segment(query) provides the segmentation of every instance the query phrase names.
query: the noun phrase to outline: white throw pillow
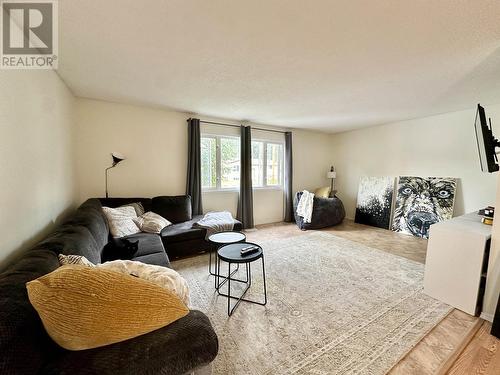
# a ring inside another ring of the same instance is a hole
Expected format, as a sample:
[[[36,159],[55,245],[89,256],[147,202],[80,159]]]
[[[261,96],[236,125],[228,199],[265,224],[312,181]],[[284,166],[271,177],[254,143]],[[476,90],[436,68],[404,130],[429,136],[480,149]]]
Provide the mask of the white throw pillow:
[[[168,226],[173,224],[163,217],[153,212],[149,211],[138,217],[133,220],[135,224],[139,227],[142,232],[153,233],[159,234],[164,227]]]
[[[142,204],[143,203],[137,202],[133,203],[131,203],[120,206],[118,207],[125,207],[129,206],[133,207],[136,212],[136,216],[140,216],[144,214],[145,212],[145,210]]]
[[[146,264],[138,261],[124,260],[113,260],[96,266],[100,268],[104,268],[108,270],[127,274],[135,276],[141,279],[149,281],[174,293],[188,306],[190,303],[189,288],[185,279],[178,273],[174,270],[166,267]]]
[[[134,223],[133,219],[137,218],[135,209],[131,206],[125,206],[116,208],[102,207],[103,211],[108,223],[111,235],[115,238],[118,238],[134,234],[141,232],[140,231],[139,227]]]

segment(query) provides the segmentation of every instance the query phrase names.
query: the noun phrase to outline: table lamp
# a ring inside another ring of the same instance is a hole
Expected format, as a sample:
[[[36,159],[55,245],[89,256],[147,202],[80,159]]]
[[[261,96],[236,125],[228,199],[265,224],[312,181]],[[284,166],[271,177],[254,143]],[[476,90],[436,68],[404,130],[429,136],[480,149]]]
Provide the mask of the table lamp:
[[[330,197],[334,197],[337,191],[335,190],[334,189],[334,181],[336,178],[336,172],[333,166],[332,165],[330,169],[327,173],[327,178],[330,179],[331,179],[331,186]]]

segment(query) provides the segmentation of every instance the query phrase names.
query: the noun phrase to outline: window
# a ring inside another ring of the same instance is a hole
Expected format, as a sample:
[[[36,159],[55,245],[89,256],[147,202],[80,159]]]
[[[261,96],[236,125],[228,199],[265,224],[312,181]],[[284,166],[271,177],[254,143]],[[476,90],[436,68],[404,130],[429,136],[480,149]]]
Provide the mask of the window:
[[[201,172],[202,188],[207,189],[212,189],[216,188],[216,160],[217,156],[216,145],[216,138],[206,137],[201,137]]]
[[[206,190],[235,189],[239,188],[240,174],[240,141],[238,137],[202,135],[201,140],[201,171],[202,189]]]
[[[264,146],[263,142],[258,142],[252,141],[252,185],[258,187],[263,187],[264,165]]]
[[[220,137],[219,139],[220,159],[221,170],[220,177],[220,188],[239,188],[240,174],[240,142],[238,138],[224,138]]]
[[[283,145],[279,144],[271,143],[266,143],[266,186],[278,186],[282,184],[282,173],[283,165],[282,167],[283,157]]]
[[[262,141],[252,141],[252,181],[254,187],[280,187],[283,183],[283,169],[284,149],[283,144],[274,142]]]
[[[201,177],[203,190],[230,190],[239,189],[240,181],[240,137],[203,134],[201,138]],[[252,182],[254,188],[279,187],[283,186],[283,174],[284,146],[282,143],[260,140],[253,140],[252,145]]]

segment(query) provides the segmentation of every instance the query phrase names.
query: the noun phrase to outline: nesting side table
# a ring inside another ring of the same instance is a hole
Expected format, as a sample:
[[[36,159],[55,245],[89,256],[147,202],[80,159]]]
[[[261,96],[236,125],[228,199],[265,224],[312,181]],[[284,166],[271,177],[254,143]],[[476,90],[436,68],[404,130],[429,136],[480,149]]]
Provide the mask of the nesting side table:
[[[216,277],[216,289],[219,295],[227,297],[227,308],[228,316],[231,316],[234,311],[241,301],[247,302],[264,306],[267,302],[267,295],[266,280],[263,249],[260,246],[253,243],[243,242],[224,246],[219,249],[217,255],[217,269],[220,270],[220,262],[224,261],[228,263],[228,269],[227,278],[219,274]],[[250,288],[252,283],[251,263],[260,259],[262,264],[263,284],[264,301],[260,302],[244,298],[245,295]],[[236,263],[239,268],[239,264],[245,264],[246,268],[246,280],[240,280],[231,278],[235,271],[231,272],[231,265]],[[231,281],[245,283],[246,286],[242,294],[238,297],[231,294]],[[251,245],[258,246],[258,251],[245,255],[240,254],[241,249]],[[227,294],[221,293],[220,288],[224,282],[228,282],[228,290]],[[236,301],[235,305],[231,307],[231,299],[235,299]],[[222,278],[222,284],[220,281]]]
[[[230,244],[246,241],[246,237],[244,233],[235,231],[223,231],[225,232],[220,232],[210,235],[208,239],[211,243],[215,245],[217,251],[223,246]],[[215,277],[215,284],[217,288],[217,282],[216,278],[219,274],[218,264],[217,259],[217,254],[215,255],[214,264],[214,270],[212,273],[212,249],[209,252],[209,274]],[[233,274],[237,271],[239,267],[233,272]]]

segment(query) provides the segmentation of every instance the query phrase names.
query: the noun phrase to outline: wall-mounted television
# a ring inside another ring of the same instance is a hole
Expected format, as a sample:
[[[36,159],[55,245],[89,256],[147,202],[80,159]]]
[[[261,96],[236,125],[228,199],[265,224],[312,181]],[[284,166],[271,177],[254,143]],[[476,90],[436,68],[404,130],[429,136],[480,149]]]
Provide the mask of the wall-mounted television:
[[[475,131],[479,154],[481,169],[484,172],[490,173],[498,171],[500,169],[496,152],[496,147],[500,147],[500,143],[493,135],[491,127],[491,119],[487,122],[484,108],[478,103],[475,122]]]

